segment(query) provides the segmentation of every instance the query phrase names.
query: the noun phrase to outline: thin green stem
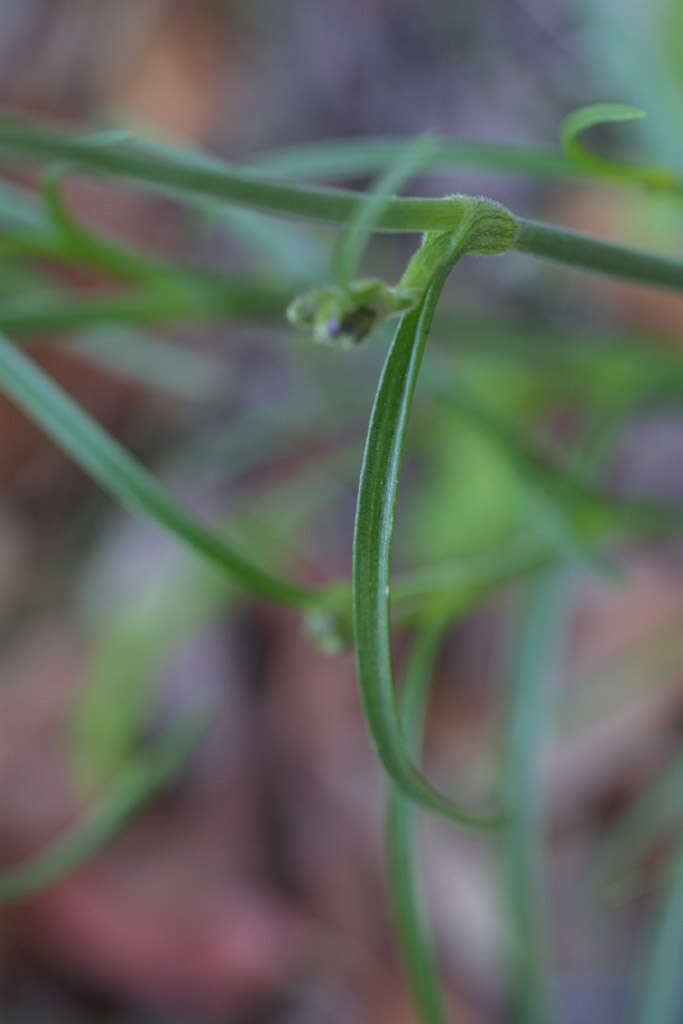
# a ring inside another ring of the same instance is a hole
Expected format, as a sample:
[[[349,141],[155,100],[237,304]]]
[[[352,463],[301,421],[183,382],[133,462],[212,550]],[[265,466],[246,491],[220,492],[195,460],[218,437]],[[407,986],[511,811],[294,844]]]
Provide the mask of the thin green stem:
[[[333,223],[346,223],[364,201],[363,195],[349,190],[307,187],[282,183],[225,164],[219,169],[180,154],[173,159],[121,147],[101,147],[86,138],[71,137],[6,121],[0,123],[0,148],[48,160],[66,160],[83,171],[106,173],[155,186],[171,187],[180,191],[214,197],[275,213]],[[376,230],[418,232],[431,229],[454,230],[459,221],[462,204],[455,199],[391,199],[375,226]]]
[[[73,138],[49,131],[3,120],[0,124],[0,148],[44,159],[66,160],[87,171],[111,174],[155,186],[170,187],[193,194],[208,195],[275,213],[330,222],[346,222],[354,216],[364,197],[351,191],[284,184],[244,170],[214,168],[189,157],[162,158],[126,147],[102,146],[86,138]],[[513,248],[531,255],[660,287],[683,291],[683,262],[605,242],[567,230],[518,218],[519,233]],[[467,197],[448,197],[443,199],[393,198],[387,202],[373,228],[383,231],[418,232],[430,230],[452,231],[457,228],[471,199]]]
[[[333,273],[337,286],[346,287],[357,274],[363,252],[375,224],[394,193],[413,177],[429,159],[433,151],[434,141],[428,136],[420,136],[412,141],[388,168],[366,195],[366,200],[357,210],[354,216],[347,224],[335,248],[333,255]]]
[[[417,1008],[425,1024],[446,1024],[447,1018],[439,983],[438,972],[425,904],[417,843],[418,812],[413,801],[405,797],[397,786],[390,785],[387,804],[386,839],[386,855],[388,883],[401,951]],[[444,621],[434,621],[419,627],[405,677],[402,699],[402,719],[406,745],[416,760],[420,757],[425,709],[431,675],[439,643],[444,630]]]
[[[424,778],[405,747],[395,693],[392,664],[390,606],[390,567],[396,503],[403,449],[414,390],[427,336],[442,287],[459,253],[467,243],[466,229],[418,306],[402,318],[382,372],[371,417],[360,476],[354,539],[353,594],[357,670],[366,718],[378,754],[386,771],[407,795],[454,822],[472,827],[493,827],[499,824],[499,817],[477,815],[456,806]]]
[[[174,500],[144,467],[82,410],[46,375],[6,338],[0,335],[0,389],[7,394],[102,487],[127,507],[145,516],[221,569],[230,573],[249,591],[275,602],[305,608],[315,605],[319,598],[316,592],[281,579],[261,568],[242,555],[228,542],[205,526]]]
[[[647,285],[651,285],[677,291],[683,291],[683,261],[669,258],[596,239],[590,236],[558,227],[522,218],[516,218],[519,229],[515,244],[518,251],[580,269],[614,276]]]

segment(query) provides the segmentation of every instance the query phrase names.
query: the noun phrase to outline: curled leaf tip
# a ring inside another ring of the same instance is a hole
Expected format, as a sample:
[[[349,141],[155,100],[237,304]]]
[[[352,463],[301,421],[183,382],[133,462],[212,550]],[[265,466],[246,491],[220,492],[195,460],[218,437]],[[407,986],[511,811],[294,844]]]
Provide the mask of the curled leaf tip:
[[[311,331],[315,341],[350,348],[361,342],[372,330],[390,316],[401,313],[412,307],[420,296],[411,291],[394,288],[377,279],[365,279],[353,282],[346,287],[328,286],[314,289],[296,298],[287,308],[287,318],[292,325],[298,328]]]
[[[581,139],[582,134],[592,128],[607,124],[640,120],[646,116],[643,110],[617,103],[596,103],[571,112],[561,123],[561,139],[563,148],[567,156],[590,172],[609,180],[638,184],[657,191],[672,192],[680,196],[683,186],[675,173],[669,168],[657,165],[638,165],[624,164],[601,156],[585,146]]]

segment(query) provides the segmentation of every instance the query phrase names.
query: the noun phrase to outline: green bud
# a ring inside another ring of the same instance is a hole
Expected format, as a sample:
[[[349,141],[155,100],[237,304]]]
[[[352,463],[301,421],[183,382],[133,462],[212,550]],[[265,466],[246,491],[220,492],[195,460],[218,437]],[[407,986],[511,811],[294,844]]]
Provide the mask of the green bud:
[[[287,308],[288,321],[298,328],[312,331],[315,340],[322,343],[332,343],[344,348],[351,348],[363,340],[373,329],[390,316],[399,314],[412,307],[419,297],[418,293],[394,288],[377,279],[363,279],[352,283],[346,288],[331,286],[314,289],[296,298]]]

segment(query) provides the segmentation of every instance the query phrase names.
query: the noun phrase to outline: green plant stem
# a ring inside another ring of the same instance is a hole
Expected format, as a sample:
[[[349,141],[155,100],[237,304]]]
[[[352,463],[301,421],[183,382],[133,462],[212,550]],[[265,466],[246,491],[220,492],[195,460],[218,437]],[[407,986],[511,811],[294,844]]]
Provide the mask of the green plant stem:
[[[433,151],[434,141],[427,135],[415,138],[387,169],[366,195],[366,200],[363,205],[358,207],[355,215],[346,225],[336,245],[332,260],[335,282],[342,287],[346,287],[353,278],[357,276],[363,252],[375,223],[379,218],[383,209],[394,193],[413,177],[429,159]]]
[[[466,234],[454,248],[451,259],[438,272],[420,304],[402,318],[384,366],[371,415],[360,478],[354,539],[353,592],[357,670],[366,718],[379,757],[386,771],[408,796],[457,823],[475,827],[494,827],[499,824],[499,817],[473,814],[456,806],[425,779],[415,765],[405,747],[395,693],[392,664],[390,608],[390,565],[397,493],[404,443],[412,399],[428,331],[442,287],[458,254],[467,243]]]
[[[55,883],[84,863],[105,846],[122,830],[130,818],[178,773],[206,729],[207,720],[196,717],[179,723],[160,739],[152,750],[134,757],[124,766],[106,794],[85,815],[83,819],[39,853],[23,863],[0,874],[0,905],[16,902],[29,897]]]
[[[224,539],[206,527],[172,498],[150,473],[83,411],[46,375],[6,338],[0,335],[0,387],[30,417],[102,487],[127,507],[147,517],[223,571],[227,571],[249,591],[274,602],[308,609],[320,601],[317,592],[283,580],[261,568],[242,555]]]
[[[347,222],[355,215],[364,196],[347,190],[307,187],[283,183],[228,166],[220,170],[188,157],[160,158],[128,147],[104,146],[86,138],[76,138],[3,120],[0,124],[0,148],[47,160],[60,159],[76,164],[81,170],[111,174],[155,186],[169,187],[195,194],[212,196],[274,213],[330,222]],[[560,228],[518,218],[519,234],[513,248],[531,255],[660,287],[683,291],[683,262],[609,243]],[[387,202],[374,225],[375,230],[409,232],[456,229],[470,200],[466,197],[448,197],[443,199],[393,198]]]
[[[209,196],[275,213],[333,223],[346,223],[364,200],[364,195],[349,190],[307,187],[283,183],[226,165],[218,169],[180,154],[175,159],[165,158],[121,147],[102,147],[85,138],[72,137],[9,122],[0,122],[0,148],[22,153],[41,159],[68,161],[81,171],[106,173],[155,186],[171,187],[189,193]],[[431,229],[451,230],[457,227],[462,203],[451,199],[391,199],[375,226],[375,230],[417,232]]]
[[[581,269],[610,275],[644,284],[657,286],[683,292],[683,262],[596,239],[590,236],[534,221],[517,217],[519,230],[515,244],[517,250],[538,257]]]
[[[418,812],[413,801],[405,797],[397,786],[390,785],[387,802],[386,839],[387,878],[401,951],[417,1008],[425,1024],[446,1024],[447,1018],[439,983],[438,973],[425,904],[417,843]],[[444,621],[433,621],[419,627],[406,673],[401,703],[405,742],[413,757],[418,760],[420,755],[425,709],[431,675],[439,642],[444,630]]]

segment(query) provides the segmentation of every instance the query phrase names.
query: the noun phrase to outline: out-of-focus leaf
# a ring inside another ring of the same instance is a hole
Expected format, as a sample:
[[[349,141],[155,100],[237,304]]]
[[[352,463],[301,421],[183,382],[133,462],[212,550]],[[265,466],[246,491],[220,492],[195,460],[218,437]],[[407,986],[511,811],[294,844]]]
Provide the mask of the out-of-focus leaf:
[[[126,506],[148,517],[217,567],[233,575],[242,585],[263,597],[289,604],[308,606],[315,603],[314,592],[279,579],[257,566],[177,504],[153,477],[33,363],[5,338],[0,335],[0,386],[33,419],[98,483]]]
[[[615,182],[628,182],[675,194],[683,194],[683,181],[670,169],[658,166],[638,166],[625,164],[602,157],[588,149],[578,140],[581,134],[591,128],[602,124],[624,122],[642,119],[645,115],[644,111],[621,104],[611,103],[598,103],[581,108],[568,115],[562,122],[561,133],[563,147],[569,156],[596,176]]]
[[[190,350],[165,340],[120,326],[110,325],[87,330],[70,339],[62,348],[100,367],[143,384],[147,389],[191,401],[209,401],[220,397],[225,398],[230,390],[228,363],[196,349]]]
[[[19,901],[33,895],[58,881],[87,861],[119,834],[133,815],[176,775],[206,729],[207,717],[194,715],[187,720],[177,723],[152,748],[129,761],[104,795],[85,813],[84,818],[37,855],[0,875],[0,905]]]

